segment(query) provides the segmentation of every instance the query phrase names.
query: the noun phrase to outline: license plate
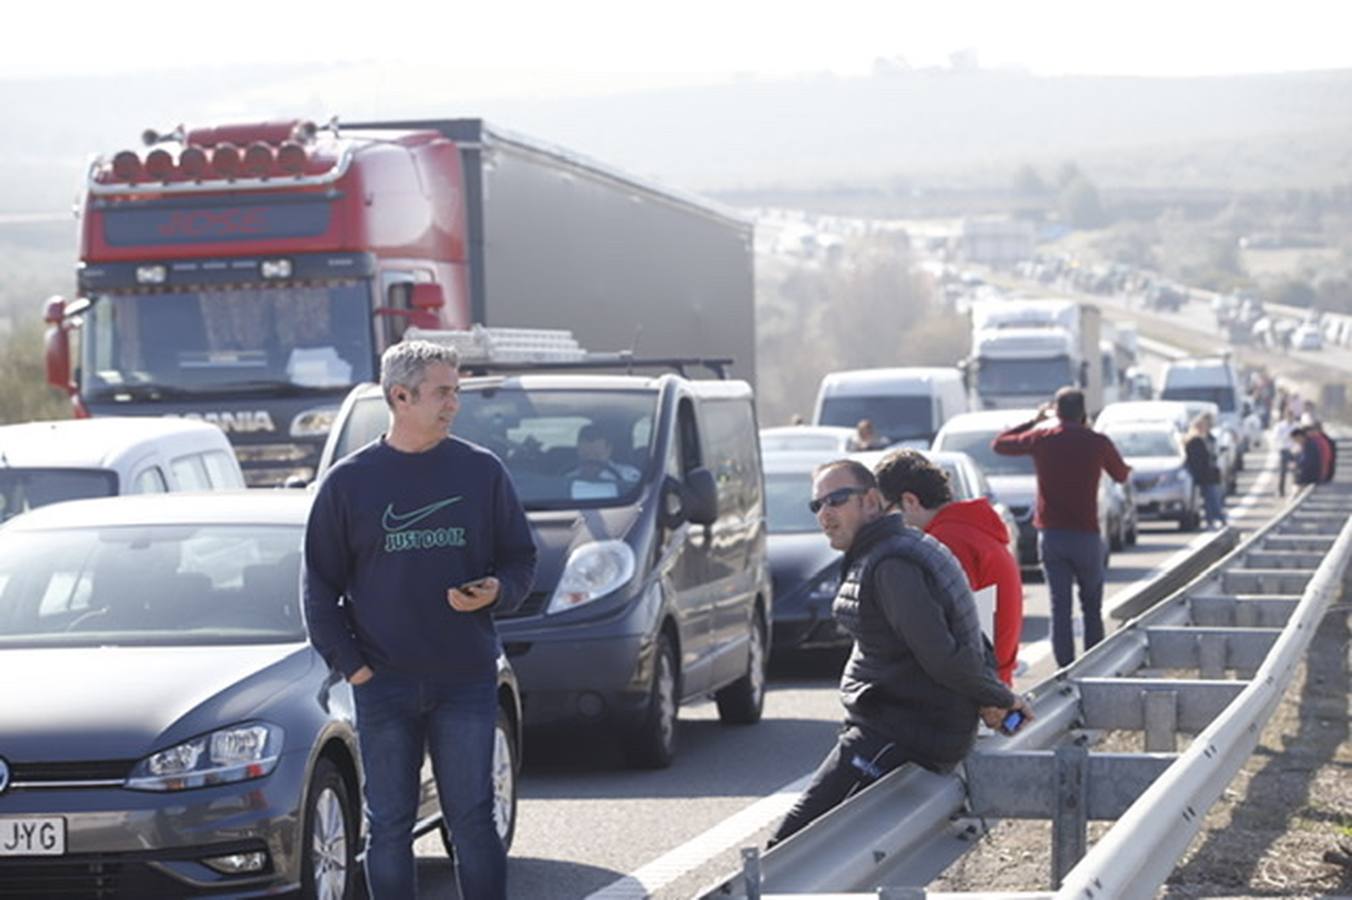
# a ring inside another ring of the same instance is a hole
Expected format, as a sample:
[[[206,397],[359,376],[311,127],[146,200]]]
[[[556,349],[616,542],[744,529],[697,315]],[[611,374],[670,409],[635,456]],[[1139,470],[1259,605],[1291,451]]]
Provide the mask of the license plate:
[[[19,817],[15,818],[0,818],[0,857],[11,856],[64,856],[66,840],[66,823],[62,817]]]

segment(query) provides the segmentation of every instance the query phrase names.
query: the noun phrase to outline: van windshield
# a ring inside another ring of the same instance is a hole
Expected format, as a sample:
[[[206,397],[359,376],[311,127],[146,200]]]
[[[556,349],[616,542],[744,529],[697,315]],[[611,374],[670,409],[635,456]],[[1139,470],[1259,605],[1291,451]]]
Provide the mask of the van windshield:
[[[1234,390],[1227,386],[1203,386],[1181,387],[1165,387],[1161,395],[1161,399],[1181,401],[1205,401],[1215,403],[1221,412],[1234,412],[1236,408],[1235,395]]]
[[[875,430],[888,445],[903,441],[922,441],[927,444],[932,440],[936,430],[933,411],[934,400],[928,396],[894,396],[837,396],[824,398],[817,424],[855,428],[862,419],[871,419]]]
[[[641,488],[652,458],[657,400],[655,391],[527,389],[485,386],[463,390],[452,434],[493,451],[507,466],[525,509],[564,509],[621,505],[632,502]],[[373,395],[355,402],[336,442],[335,462],[379,437],[388,428],[388,414],[383,396]]]
[[[114,495],[118,490],[116,474],[110,471],[50,468],[17,468],[0,466],[0,521],[6,520],[27,510],[62,501]]]

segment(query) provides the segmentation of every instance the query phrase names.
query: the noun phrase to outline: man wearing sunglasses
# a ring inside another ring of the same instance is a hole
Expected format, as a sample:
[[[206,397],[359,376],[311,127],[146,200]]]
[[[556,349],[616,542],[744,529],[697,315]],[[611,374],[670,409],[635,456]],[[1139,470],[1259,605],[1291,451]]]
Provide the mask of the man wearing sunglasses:
[[[841,694],[847,716],[835,746],[815,772],[812,781],[771,837],[771,845],[783,840],[825,812],[904,763],[913,762],[938,773],[950,770],[968,754],[975,741],[978,717],[998,729],[1009,712],[1017,709],[1028,721],[1034,716],[1023,700],[1001,683],[988,665],[975,605],[965,574],[950,551],[933,538],[907,526],[899,515],[887,515],[872,471],[854,460],[840,460],[820,466],[814,474],[810,508],[833,548],[844,552],[842,581],[833,606],[833,616],[855,641],[842,677]]]

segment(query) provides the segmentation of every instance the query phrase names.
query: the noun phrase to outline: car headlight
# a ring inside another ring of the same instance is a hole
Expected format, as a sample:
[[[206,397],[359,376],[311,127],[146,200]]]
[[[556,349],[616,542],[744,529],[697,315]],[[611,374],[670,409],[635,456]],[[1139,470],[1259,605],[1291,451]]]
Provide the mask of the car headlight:
[[[615,540],[606,540],[585,544],[575,549],[570,555],[558,584],[546,609],[546,614],[558,613],[584,605],[609,594],[628,582],[635,573],[635,559],[633,551],[626,542]]]
[[[807,596],[808,600],[817,603],[834,601],[839,589],[840,579],[840,573],[837,569],[816,578],[809,588]]]
[[[292,438],[319,437],[327,435],[330,431],[339,412],[339,406],[326,406],[306,410],[296,415],[290,426],[290,434]]]
[[[128,789],[150,791],[178,791],[243,781],[264,777],[273,771],[281,754],[283,735],[281,727],[269,723],[253,722],[230,727],[197,737],[147,756],[134,767],[125,784]]]

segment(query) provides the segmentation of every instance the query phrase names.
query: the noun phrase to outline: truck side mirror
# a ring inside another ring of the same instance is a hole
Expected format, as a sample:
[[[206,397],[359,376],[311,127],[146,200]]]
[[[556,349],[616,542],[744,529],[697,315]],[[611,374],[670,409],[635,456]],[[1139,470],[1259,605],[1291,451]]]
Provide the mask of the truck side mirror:
[[[693,524],[709,526],[715,522],[718,514],[717,487],[713,474],[706,468],[700,467],[691,470],[686,476],[682,489],[682,504],[685,517]]]
[[[430,312],[441,309],[445,304],[445,296],[440,284],[432,283],[419,283],[413,285],[410,298],[410,304],[413,309]]]
[[[65,321],[65,300],[57,295],[47,300],[44,307],[44,321],[48,326],[44,337],[46,378],[48,384],[68,394],[73,393],[71,381],[71,368],[69,331]]]

